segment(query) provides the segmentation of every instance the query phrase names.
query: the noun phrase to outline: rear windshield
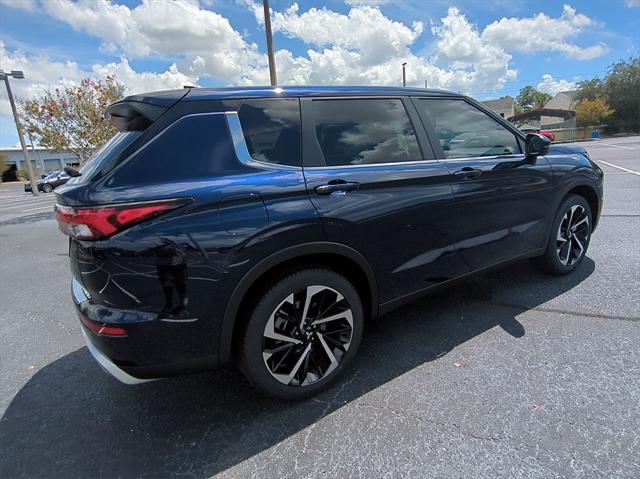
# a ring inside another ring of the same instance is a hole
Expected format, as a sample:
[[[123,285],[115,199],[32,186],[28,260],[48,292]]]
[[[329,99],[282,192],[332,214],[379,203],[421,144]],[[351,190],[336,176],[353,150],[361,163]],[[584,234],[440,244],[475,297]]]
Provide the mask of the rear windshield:
[[[108,141],[103,146],[80,170],[81,176],[76,177],[71,179],[69,183],[82,183],[87,181],[106,166],[107,163],[117,156],[143,133],[140,131],[129,131],[125,132],[118,132]]]

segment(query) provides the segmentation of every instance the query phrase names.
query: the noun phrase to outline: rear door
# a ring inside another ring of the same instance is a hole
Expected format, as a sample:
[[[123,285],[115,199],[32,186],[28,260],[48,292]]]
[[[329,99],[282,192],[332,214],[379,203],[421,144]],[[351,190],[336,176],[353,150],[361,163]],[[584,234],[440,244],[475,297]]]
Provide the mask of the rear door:
[[[454,226],[457,243],[462,255],[470,270],[476,270],[506,260],[531,253],[543,247],[546,239],[549,207],[552,202],[552,169],[545,157],[527,158],[523,153],[522,140],[506,125],[463,98],[441,98],[414,98],[413,102],[432,140],[438,161],[447,168],[451,176],[456,205],[454,213]]]
[[[384,303],[456,276],[463,270],[457,259],[452,226],[452,195],[449,172],[446,166],[435,161],[425,133],[410,100],[401,98],[370,98],[317,98],[301,100],[303,128],[303,167],[310,197],[321,218],[328,240],[347,245],[357,250],[369,261],[377,276],[380,302]]]

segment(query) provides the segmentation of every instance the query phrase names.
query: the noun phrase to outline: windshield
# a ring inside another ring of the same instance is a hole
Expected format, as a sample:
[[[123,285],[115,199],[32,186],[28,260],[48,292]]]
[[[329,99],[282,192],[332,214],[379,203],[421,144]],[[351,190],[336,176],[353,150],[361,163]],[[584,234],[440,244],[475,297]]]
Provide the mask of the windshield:
[[[143,133],[139,131],[130,131],[128,132],[118,132],[108,141],[103,146],[80,170],[81,175],[72,179],[74,183],[79,183],[87,181],[106,166],[112,158],[118,155]]]
[[[59,171],[55,171],[50,173],[44,178],[47,180],[53,179],[57,176],[58,176],[60,172]]]

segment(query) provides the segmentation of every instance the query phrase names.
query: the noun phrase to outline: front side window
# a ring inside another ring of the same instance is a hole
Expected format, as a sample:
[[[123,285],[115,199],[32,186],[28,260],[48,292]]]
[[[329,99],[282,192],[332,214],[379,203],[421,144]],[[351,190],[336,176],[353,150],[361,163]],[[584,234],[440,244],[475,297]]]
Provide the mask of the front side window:
[[[406,111],[400,99],[341,99],[339,100],[312,100],[312,114],[315,125],[315,134],[326,166],[355,165],[415,161],[423,160],[414,130]]]
[[[241,105],[238,114],[249,153],[254,160],[292,166],[300,166],[300,115],[298,99],[279,99],[266,99],[244,100]]]
[[[491,117],[462,99],[417,99],[415,105],[419,114],[425,122],[429,120],[433,126],[437,137],[444,151],[444,158],[459,158],[519,154],[521,151],[515,135]]]

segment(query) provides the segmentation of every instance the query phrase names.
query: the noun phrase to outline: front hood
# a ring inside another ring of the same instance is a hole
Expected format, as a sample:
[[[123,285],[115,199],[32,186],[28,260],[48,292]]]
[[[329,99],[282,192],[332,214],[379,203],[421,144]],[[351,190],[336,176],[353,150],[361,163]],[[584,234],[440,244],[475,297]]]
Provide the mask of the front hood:
[[[588,156],[585,148],[581,146],[575,145],[568,143],[565,144],[561,143],[554,143],[549,146],[549,155],[574,155],[579,154],[584,156]]]

